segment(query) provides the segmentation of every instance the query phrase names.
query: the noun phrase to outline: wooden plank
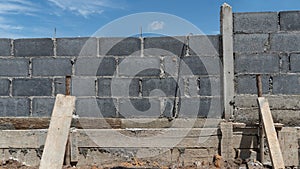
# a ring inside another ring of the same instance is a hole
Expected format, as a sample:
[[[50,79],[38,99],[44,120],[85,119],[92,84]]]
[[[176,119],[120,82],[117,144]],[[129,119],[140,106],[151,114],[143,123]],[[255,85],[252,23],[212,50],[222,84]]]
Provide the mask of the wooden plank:
[[[213,128],[219,126],[220,123],[225,121],[224,119],[210,118],[196,118],[198,119],[192,118],[177,118],[173,120],[170,121],[169,119],[165,118],[154,119],[148,118],[142,118],[138,119],[121,119],[121,128],[125,129],[126,128],[192,128],[190,127],[197,128]]]
[[[0,130],[0,147],[1,149],[14,148],[40,148],[41,145],[44,145],[46,138],[47,130],[45,129],[41,129],[43,130]]]
[[[72,120],[72,127],[74,127],[80,129],[102,129],[121,128],[121,119],[119,118],[77,118]]]
[[[74,162],[78,162],[78,154],[79,156],[77,141],[77,132],[76,130],[72,130],[70,135],[70,139],[71,153],[71,160],[72,164]]]
[[[189,126],[193,125],[193,128],[206,128],[217,127],[220,122],[224,122],[224,119],[208,119],[204,118],[192,119],[184,118],[180,119],[180,118],[171,121],[166,118],[153,119],[155,118],[128,119],[114,118],[73,118],[72,120],[71,127],[82,129],[102,129],[135,128],[185,128]],[[50,118],[25,117],[2,117],[0,120],[0,130],[13,130],[34,129],[48,129],[50,122]]]
[[[234,68],[233,47],[233,21],[232,8],[228,4],[224,3],[221,8],[221,12],[220,16],[221,20],[221,24],[222,43],[223,49],[222,53],[223,57],[223,77],[224,107],[225,119],[229,120],[233,114],[233,108],[232,104],[231,104],[234,98]]]
[[[226,160],[230,160],[234,158],[233,145],[233,124],[230,122],[224,122],[220,124],[221,134],[222,132],[221,147],[221,153],[222,157]]]
[[[41,169],[58,168],[56,169],[62,168],[64,158],[65,150],[72,118],[72,113],[74,112],[75,108],[75,97],[73,96],[66,96],[59,94],[56,97],[56,99],[50,123],[49,129],[48,131],[44,149],[40,165],[39,169],[40,168]]]
[[[33,129],[46,129],[49,127],[50,119],[51,118],[43,118],[25,117],[1,117],[0,120],[0,129],[3,130],[14,130]]]
[[[85,130],[78,130],[77,137],[77,141],[78,147],[145,147],[160,147],[160,148],[177,146],[180,147],[218,147],[219,143],[220,136],[216,134],[216,129],[211,129],[211,131],[198,129],[173,129],[166,129],[136,130],[136,131],[129,129],[130,130],[122,129],[100,129],[102,130],[94,129],[89,129]],[[138,132],[141,134],[136,134],[133,132]],[[157,134],[153,134],[154,131]]]
[[[246,124],[245,123],[241,123],[235,122],[236,123],[232,123],[234,129],[235,128],[246,128]]]
[[[125,138],[120,139],[120,137],[112,136],[109,137],[109,140],[107,140],[102,137],[96,137],[100,135],[94,135],[92,136],[86,135],[82,135],[77,139],[78,141],[78,147],[83,147],[88,148],[99,147],[120,148],[118,147],[137,148],[167,148],[174,147],[195,148],[214,148],[218,147],[219,143],[219,137],[215,136],[207,137],[203,137],[200,139],[206,140],[203,142],[199,142],[199,138],[182,138],[178,140],[178,142],[174,139],[176,138],[158,137],[157,139],[145,138],[133,138],[129,139],[129,138],[125,139]],[[114,140],[117,139],[119,140]]]
[[[0,130],[14,130],[35,129],[48,129],[49,127],[50,122],[50,118],[45,117],[41,118],[37,117],[1,117],[0,120]],[[87,129],[92,129],[113,128],[121,128],[121,119],[117,118],[76,118],[72,119],[71,127],[74,127],[80,129],[84,128]]]
[[[111,133],[118,132],[127,136],[136,137],[147,137],[155,135],[167,129],[150,129],[136,130],[136,131],[129,129],[78,129],[71,132],[70,138],[71,142],[71,156],[76,162],[76,157],[72,156],[72,152],[78,151],[77,147],[81,146],[86,147],[91,147],[94,145],[98,147],[93,141],[92,139],[89,139],[87,133],[96,133],[91,136],[95,136],[96,139],[104,139],[107,135],[108,139]],[[41,130],[6,130],[0,131],[0,148],[4,149],[9,148],[40,148],[45,143],[47,132],[46,128]],[[204,138],[213,137],[217,143],[221,138],[221,134],[220,130],[213,129],[202,129],[194,128],[189,131],[185,138],[190,138],[187,140],[193,140],[192,142],[196,143],[199,141],[199,137]],[[233,135],[233,148],[257,148],[257,135],[254,134],[250,135],[247,132],[246,135],[239,134],[237,135]],[[176,128],[168,137],[164,137],[162,141],[172,139],[179,137],[179,134],[182,133],[182,130],[190,130],[188,129]],[[103,147],[110,147],[109,143],[101,146]],[[188,147],[196,147],[201,145],[194,144],[196,145],[191,145]],[[85,143],[84,140],[89,140]],[[135,145],[131,145],[132,147],[137,146]]]
[[[298,152],[298,148],[299,148],[298,144],[297,129],[292,127],[286,127],[279,131],[278,133],[278,137],[280,144],[281,149],[285,164],[286,167],[298,166],[299,161]]]
[[[256,128],[252,127],[249,127],[245,128],[234,128],[233,130],[233,134],[236,135],[253,135],[257,137],[258,137],[258,135],[257,126]]]
[[[280,123],[274,123],[275,129],[277,130],[281,130],[284,126],[284,124]],[[259,127],[260,124],[258,123],[254,125],[256,125],[256,127]]]
[[[262,120],[265,133],[267,139],[268,145],[270,152],[271,159],[272,163],[274,169],[283,169],[285,168],[283,159],[278,139],[273,120],[269,106],[268,102],[264,97],[260,97],[256,100],[258,100],[259,110]]]
[[[164,136],[160,136],[155,139],[150,138],[155,134],[152,133],[161,133],[164,129],[160,129],[138,130],[139,134],[134,134],[130,135],[132,131],[124,129],[93,129],[89,129],[87,130],[77,130],[77,146],[80,147],[145,147],[158,147],[163,148],[173,146],[168,143],[173,143],[175,139],[179,139],[183,129],[175,129],[168,135]],[[221,138],[219,131],[215,132],[214,133],[215,129],[209,129],[205,130],[201,129],[191,129],[187,135],[179,140],[178,144],[174,145],[177,147],[194,148],[217,147],[219,145]],[[233,135],[232,138],[233,145],[232,150],[235,148],[242,148],[246,149],[253,148],[257,148],[257,135]],[[202,134],[200,133],[213,133],[211,134]]]

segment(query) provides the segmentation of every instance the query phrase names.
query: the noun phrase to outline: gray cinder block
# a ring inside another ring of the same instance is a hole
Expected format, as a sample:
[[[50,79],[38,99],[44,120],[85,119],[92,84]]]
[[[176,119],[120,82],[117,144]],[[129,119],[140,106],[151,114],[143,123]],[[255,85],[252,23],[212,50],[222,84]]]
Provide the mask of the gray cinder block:
[[[49,38],[42,38],[40,39],[18,39],[14,40],[14,52],[15,56],[22,56],[20,57],[27,56],[53,56],[54,54],[54,47],[53,40]]]
[[[233,16],[233,26],[234,30],[232,30],[236,33],[263,33],[276,32],[278,29],[278,13],[276,12],[255,12],[251,13],[234,13]]]
[[[0,76],[13,77],[19,76],[17,77],[24,76],[28,76],[29,74],[29,61],[28,59],[20,58],[15,58],[11,59],[0,59]]]
[[[12,84],[13,92],[13,96],[51,96],[52,94],[52,80],[50,79],[43,79],[36,78],[32,79],[13,79]]]
[[[62,58],[37,58],[32,60],[32,72],[33,76],[63,76],[72,75],[72,64],[70,59]]]

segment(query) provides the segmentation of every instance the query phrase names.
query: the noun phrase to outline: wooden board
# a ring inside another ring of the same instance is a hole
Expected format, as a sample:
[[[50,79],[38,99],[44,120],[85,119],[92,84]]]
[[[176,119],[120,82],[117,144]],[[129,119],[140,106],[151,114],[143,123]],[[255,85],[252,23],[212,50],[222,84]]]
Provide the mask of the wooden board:
[[[272,115],[270,110],[268,101],[263,97],[259,97],[257,100],[258,102],[260,113],[264,129],[267,140],[271,158],[272,164],[274,169],[283,169],[285,168],[283,159],[279,143],[273,120]]]
[[[70,161],[73,162],[78,162],[78,156],[79,152],[78,152],[77,137],[77,132],[78,131],[75,130],[71,131],[70,138],[70,140],[71,153],[71,157]]]
[[[14,148],[34,148],[36,149],[45,144],[45,140],[47,132],[46,128],[41,130],[0,130],[0,147],[1,149]]]
[[[66,96],[59,94],[58,94],[56,98],[56,99],[50,123],[49,129],[48,131],[44,149],[39,169],[50,169],[48,168],[58,169],[62,168],[64,157],[66,145],[69,133],[72,117],[72,113],[74,112],[75,108],[75,97],[73,96]]]
[[[210,118],[212,119],[200,118],[194,119],[182,118],[178,118],[175,120],[170,121],[169,119],[165,118],[142,118],[138,119],[106,118],[95,118],[82,117],[78,118],[73,118],[70,126],[79,129],[102,129],[139,128],[185,128],[193,123],[193,128],[210,128],[217,127],[220,122],[224,122],[224,119],[216,119]],[[48,129],[50,122],[50,118],[30,117],[0,117],[0,130],[14,130],[37,129]]]
[[[140,130],[135,133],[129,129],[78,129],[71,132],[70,138],[71,144],[71,153],[77,151],[76,148],[81,147],[92,147],[94,144],[92,138],[88,138],[88,133],[95,133],[91,135],[99,140],[109,136],[112,133],[118,132],[127,136],[138,137],[145,137],[154,135],[166,129],[150,129]],[[31,148],[40,148],[45,143],[47,132],[46,128],[41,130],[6,130],[0,131],[0,149],[17,148],[24,148],[22,149]],[[184,129],[178,128],[173,131],[171,136],[165,137],[160,137],[163,139],[161,141],[177,138],[179,133],[183,130],[190,130],[185,138],[190,138],[187,140],[195,140],[192,142],[199,142],[199,137],[209,137],[213,136],[219,142],[221,138],[221,132],[216,129],[207,129],[209,128],[201,129],[194,128],[192,129]],[[257,135],[255,134],[246,132],[244,136],[242,133],[234,133],[232,137],[233,148],[241,148],[245,149],[252,148],[257,148]],[[101,145],[101,147],[112,147],[114,142],[108,143],[104,140],[103,140],[104,144]],[[125,145],[127,146],[136,147],[137,145],[133,143],[132,145]],[[200,146],[197,144],[188,146],[191,147],[195,147]],[[86,142],[81,140],[90,140]],[[207,134],[211,132],[213,134]],[[76,161],[76,158],[73,159]]]
[[[216,147],[219,145],[220,133],[217,129],[142,129],[144,130],[138,129],[87,129],[85,130],[77,130],[77,143],[78,147],[138,147],[142,148],[151,147],[172,147],[176,146],[181,147]]]
[[[0,129],[3,130],[14,130],[31,129],[48,129],[50,121],[50,118],[46,118],[30,117],[1,117],[0,120]]]

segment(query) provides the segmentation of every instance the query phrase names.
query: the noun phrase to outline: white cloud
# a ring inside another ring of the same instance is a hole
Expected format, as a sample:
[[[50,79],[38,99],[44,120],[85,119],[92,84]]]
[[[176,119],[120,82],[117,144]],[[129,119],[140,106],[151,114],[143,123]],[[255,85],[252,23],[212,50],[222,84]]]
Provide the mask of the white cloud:
[[[29,0],[5,0],[0,1],[0,37],[9,37],[11,38],[22,37],[22,30],[23,32],[24,28],[22,25],[18,24],[16,20],[11,16],[14,15],[36,15],[39,11],[37,5],[33,3]]]
[[[90,15],[95,14],[99,14],[103,13],[105,7],[106,8],[114,8],[114,7],[109,1],[103,0],[47,0],[50,2],[54,4],[61,9],[66,11],[70,11],[74,13],[82,16],[86,18]]]
[[[1,24],[0,22],[0,29],[7,30],[12,30],[10,29],[17,30],[21,30],[24,28],[21,26],[17,26],[6,24]]]
[[[30,6],[34,6],[35,5],[31,2],[26,0],[6,0],[6,2],[12,2],[21,4]]]
[[[6,19],[2,17],[0,17],[0,31],[3,35],[8,36],[8,35],[12,36],[14,34],[10,33],[14,31],[19,31],[24,29],[24,27],[22,26],[16,25],[11,22],[11,21]],[[14,36],[15,38],[15,35]]]
[[[165,23],[162,21],[153,21],[153,22],[149,24],[149,29],[153,31],[158,30],[162,30],[164,27]]]
[[[24,38],[26,37],[22,35],[17,33],[14,33],[10,31],[4,31],[0,29],[0,38],[9,38],[7,37],[12,38]]]
[[[24,28],[22,26],[18,26],[14,25],[9,21],[6,20],[2,17],[0,17],[0,38],[4,37],[7,38],[7,37],[14,38],[20,37],[22,36],[16,33],[17,32],[18,32]]]
[[[29,1],[25,0],[8,0],[0,2],[0,14],[28,14],[28,15],[32,14],[37,11],[37,9],[34,4]]]

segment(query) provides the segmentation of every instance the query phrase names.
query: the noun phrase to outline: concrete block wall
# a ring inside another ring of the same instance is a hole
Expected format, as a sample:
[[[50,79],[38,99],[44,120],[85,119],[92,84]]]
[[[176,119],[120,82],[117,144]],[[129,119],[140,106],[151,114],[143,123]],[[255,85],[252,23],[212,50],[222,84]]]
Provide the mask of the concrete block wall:
[[[0,117],[50,117],[53,107],[56,93],[65,93],[65,76],[72,75],[72,95],[77,95],[76,114],[82,117],[112,117],[131,118],[154,117],[171,117],[173,113],[176,88],[178,87],[179,102],[175,109],[178,117],[198,117],[222,117],[223,113],[222,102],[222,91],[220,74],[222,69],[220,52],[221,48],[219,34],[209,36],[202,36],[176,37],[125,38],[82,38],[28,39],[0,39]],[[263,93],[269,100],[274,120],[288,126],[299,126],[300,116],[300,79],[300,60],[300,24],[299,19],[300,11],[283,12],[234,13],[234,55],[235,87],[234,112],[233,121],[251,124],[258,122],[258,114],[255,78],[255,74],[262,74]],[[252,156],[257,156],[258,139],[257,130],[249,129],[251,132],[241,129],[235,129],[233,137],[236,156],[246,159]],[[202,159],[211,160],[211,156],[218,152],[221,135],[215,135],[215,144],[210,144],[211,148],[206,148],[210,146],[193,147],[195,143],[187,143],[192,146],[186,149],[185,160],[192,159],[189,163],[199,158],[199,153],[203,155]],[[89,152],[92,149],[85,149],[89,154],[100,156],[111,154],[101,151]],[[167,160],[174,159],[169,151],[164,156]],[[93,161],[81,155],[80,162]]]
[[[52,39],[48,38],[38,39],[0,39],[0,117],[50,117],[53,107],[56,94],[65,92],[65,76],[72,76],[72,95],[77,96],[76,114],[82,117],[119,117],[123,118],[142,117],[172,117],[174,108],[177,117],[222,117],[221,101],[220,68],[219,47],[220,35],[211,36],[170,37],[128,38],[58,38]],[[177,95],[180,99],[177,104],[175,100],[176,87],[179,90]],[[213,109],[209,107],[214,104]]]
[[[258,110],[256,100],[257,94],[255,74],[262,74],[263,91],[263,95],[269,99],[273,115],[274,121],[283,123],[287,126],[299,126],[300,116],[300,110],[298,105],[300,98],[300,78],[299,74],[300,66],[299,62],[300,58],[300,23],[299,21],[300,11],[290,11],[286,12],[270,12],[248,13],[233,13],[234,42],[235,84],[236,97],[235,98],[235,108],[234,119],[239,122],[256,123],[258,118]]]
[[[221,48],[220,41],[220,35],[211,35],[209,36],[172,37],[122,38],[86,38],[0,39],[0,116],[50,117],[53,106],[54,100],[56,94],[65,92],[65,75],[72,75],[72,94],[77,96],[77,114],[82,117],[122,117],[126,118],[139,117],[169,117],[175,115],[179,117],[223,117],[221,81],[220,76],[222,68],[220,53]],[[273,115],[275,122],[281,122],[288,126],[299,126],[300,109],[297,104],[300,97],[299,77],[300,67],[298,63],[300,59],[300,25],[298,21],[299,11],[281,12],[234,13],[233,17],[235,89],[234,110],[233,120],[250,124],[256,123],[258,118],[257,112],[255,74],[262,74],[263,91],[265,97],[269,98]],[[175,99],[176,88],[178,88],[177,96],[181,99]]]

